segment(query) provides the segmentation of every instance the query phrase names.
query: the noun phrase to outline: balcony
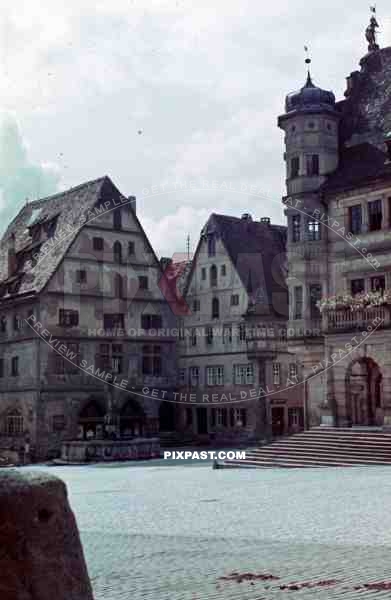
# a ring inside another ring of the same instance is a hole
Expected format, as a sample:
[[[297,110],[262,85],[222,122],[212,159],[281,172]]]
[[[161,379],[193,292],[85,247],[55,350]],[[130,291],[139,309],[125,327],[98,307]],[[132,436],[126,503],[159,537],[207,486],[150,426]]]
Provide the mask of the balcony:
[[[335,333],[353,332],[369,330],[370,327],[378,329],[386,329],[391,327],[391,306],[385,305],[352,310],[349,308],[326,311],[323,316],[323,322],[322,326],[324,333]]]

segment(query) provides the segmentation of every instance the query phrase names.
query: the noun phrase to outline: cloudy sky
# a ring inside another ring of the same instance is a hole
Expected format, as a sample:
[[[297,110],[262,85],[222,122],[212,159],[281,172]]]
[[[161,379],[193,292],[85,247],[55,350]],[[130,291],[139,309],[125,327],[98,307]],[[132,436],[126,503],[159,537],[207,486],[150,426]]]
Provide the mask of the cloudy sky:
[[[364,32],[369,16],[367,0],[313,0],[275,0],[271,2],[251,0],[93,0],[42,0],[38,3],[18,0],[2,0],[0,34],[0,216],[2,229],[27,198],[32,199],[108,174],[124,194],[138,196],[137,210],[159,255],[184,250],[188,231],[195,246],[202,225],[212,211],[238,215],[249,211],[254,217],[271,216],[275,222],[284,222],[280,201],[284,188],[283,139],[275,121],[283,109],[285,94],[303,85],[305,74],[303,45],[311,46],[313,79],[342,98],[346,78],[366,51]],[[391,11],[385,1],[378,4],[381,46],[391,44]],[[199,187],[202,181],[217,182],[221,189],[173,190],[175,181]],[[145,192],[164,183],[167,193],[155,197]],[[256,198],[243,191],[252,185],[262,192]],[[224,184],[237,191],[224,191]]]

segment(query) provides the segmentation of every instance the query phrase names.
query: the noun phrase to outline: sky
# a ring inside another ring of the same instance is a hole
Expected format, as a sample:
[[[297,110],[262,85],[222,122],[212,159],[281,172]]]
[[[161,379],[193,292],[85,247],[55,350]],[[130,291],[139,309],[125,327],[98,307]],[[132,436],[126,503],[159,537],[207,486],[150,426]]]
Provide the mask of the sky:
[[[277,116],[283,112],[285,95],[305,84],[304,44],[310,47],[313,81],[342,98],[347,74],[358,68],[359,59],[367,52],[364,32],[369,20],[369,3],[363,0],[294,1],[202,0],[40,0],[39,4],[28,1],[3,0],[0,21],[0,226],[2,230],[25,202],[108,174],[124,195],[137,195],[137,212],[158,255],[168,255],[185,251],[188,233],[194,251],[201,228],[212,211],[239,216],[246,211],[256,218],[270,216],[275,223],[284,223],[281,200],[285,183],[283,134],[277,127]],[[391,45],[391,10],[384,0],[377,4],[381,46]]]

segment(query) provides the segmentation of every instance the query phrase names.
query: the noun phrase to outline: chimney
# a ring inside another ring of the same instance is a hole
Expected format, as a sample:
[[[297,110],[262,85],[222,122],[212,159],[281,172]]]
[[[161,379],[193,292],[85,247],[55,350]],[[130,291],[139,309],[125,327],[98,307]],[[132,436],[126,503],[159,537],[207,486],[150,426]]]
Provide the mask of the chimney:
[[[8,278],[12,277],[15,273],[17,269],[16,255],[15,242],[15,235],[11,233],[11,236],[9,240],[8,253]]]
[[[130,203],[130,205],[136,215],[136,196],[130,196],[129,195],[128,200]]]
[[[241,217],[242,220],[249,222],[253,221],[252,220],[251,214],[247,213],[243,213]]]
[[[270,217],[262,217],[260,220],[261,223],[266,225],[270,225],[271,224],[271,220]]]

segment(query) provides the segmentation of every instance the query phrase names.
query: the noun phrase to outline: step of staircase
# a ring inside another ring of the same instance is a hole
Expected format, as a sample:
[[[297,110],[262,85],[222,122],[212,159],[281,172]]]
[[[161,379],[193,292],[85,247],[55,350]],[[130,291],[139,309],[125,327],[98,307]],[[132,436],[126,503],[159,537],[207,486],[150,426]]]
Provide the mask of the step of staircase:
[[[222,466],[236,467],[269,468],[341,467],[365,466],[391,466],[391,434],[378,429],[362,428],[357,429],[341,428],[318,427],[286,438],[281,438],[267,445],[248,449],[246,453],[246,459],[236,460],[225,460]]]

